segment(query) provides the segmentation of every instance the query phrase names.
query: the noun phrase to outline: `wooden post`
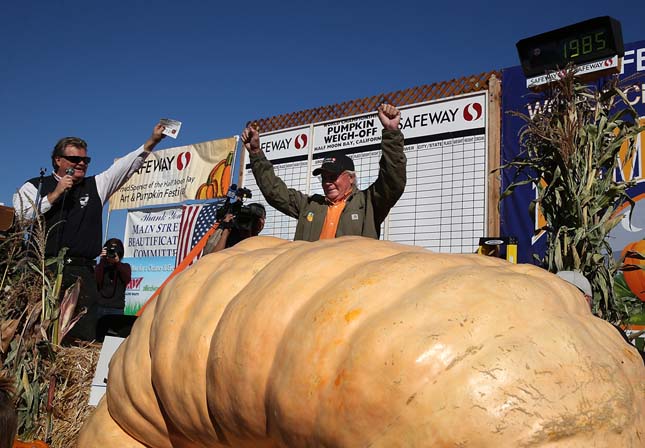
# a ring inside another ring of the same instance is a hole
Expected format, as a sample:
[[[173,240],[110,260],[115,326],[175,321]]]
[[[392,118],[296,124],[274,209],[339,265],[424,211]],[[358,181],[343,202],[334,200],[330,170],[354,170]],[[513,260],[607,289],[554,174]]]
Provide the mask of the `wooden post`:
[[[488,202],[487,219],[487,235],[500,235],[500,225],[499,204],[501,185],[499,172],[492,173],[492,170],[500,167],[501,149],[501,84],[499,79],[493,73],[489,79],[489,85],[488,90],[489,94],[488,135],[488,185],[487,198]]]
[[[236,134],[236,146],[235,151],[237,151],[239,155],[239,163],[237,177],[238,178],[237,185],[240,186],[244,186],[245,178],[244,180],[245,175],[246,151],[243,144],[241,140],[241,136]]]

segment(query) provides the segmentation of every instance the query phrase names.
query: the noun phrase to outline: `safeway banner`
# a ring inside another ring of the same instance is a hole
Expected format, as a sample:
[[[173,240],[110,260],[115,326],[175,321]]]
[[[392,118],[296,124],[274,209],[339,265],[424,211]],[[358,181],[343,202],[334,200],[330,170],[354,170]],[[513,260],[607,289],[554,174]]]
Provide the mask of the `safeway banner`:
[[[165,205],[179,203],[187,200],[208,199],[225,196],[231,181],[231,171],[234,164],[234,157],[237,141],[237,137],[217,140],[152,152],[143,165],[110,199],[109,210],[130,209],[154,205]]]

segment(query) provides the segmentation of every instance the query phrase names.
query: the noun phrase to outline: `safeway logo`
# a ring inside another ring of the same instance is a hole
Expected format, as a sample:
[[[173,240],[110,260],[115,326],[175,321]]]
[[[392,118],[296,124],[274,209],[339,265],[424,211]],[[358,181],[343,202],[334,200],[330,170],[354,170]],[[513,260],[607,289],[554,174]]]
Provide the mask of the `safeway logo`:
[[[463,112],[463,116],[466,121],[475,121],[481,118],[483,110],[481,103],[470,103],[464,107]]]
[[[131,279],[126,288],[130,290],[139,290],[143,277],[137,277],[135,278],[131,278]]]
[[[191,158],[191,153],[189,152],[183,152],[178,155],[177,160],[177,169],[180,171],[187,167],[189,165]]]
[[[305,134],[301,134],[297,136],[296,137],[294,143],[295,148],[297,149],[301,149],[306,147],[307,145],[307,135]]]
[[[610,58],[604,61],[604,66],[607,67],[612,67],[613,65],[613,58]]]

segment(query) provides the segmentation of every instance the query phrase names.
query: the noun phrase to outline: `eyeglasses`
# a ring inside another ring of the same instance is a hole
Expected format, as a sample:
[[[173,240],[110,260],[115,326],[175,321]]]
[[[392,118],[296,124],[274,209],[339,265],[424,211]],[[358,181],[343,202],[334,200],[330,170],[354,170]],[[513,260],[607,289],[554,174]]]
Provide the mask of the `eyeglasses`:
[[[72,163],[77,164],[81,162],[85,162],[83,163],[88,164],[91,162],[91,157],[75,156],[70,156],[62,155],[59,157],[61,157],[67,160]]]

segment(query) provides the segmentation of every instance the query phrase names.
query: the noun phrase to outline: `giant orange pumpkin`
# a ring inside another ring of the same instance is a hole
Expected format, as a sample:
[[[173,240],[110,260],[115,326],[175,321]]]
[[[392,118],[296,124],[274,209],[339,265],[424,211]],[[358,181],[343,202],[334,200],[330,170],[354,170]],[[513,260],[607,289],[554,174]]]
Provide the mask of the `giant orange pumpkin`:
[[[645,270],[641,269],[631,270],[623,271],[624,278],[629,288],[641,301],[645,301]],[[639,259],[632,257],[626,257],[627,251],[634,251],[645,255],[645,240],[641,240],[630,243],[626,245],[622,252],[622,256],[625,264],[639,265],[645,267],[645,260]]]
[[[142,315],[111,361],[106,396],[81,430],[78,447],[186,448],[191,447],[424,447],[457,446],[486,447],[637,447],[645,442],[645,368],[635,348],[626,343],[610,324],[593,316],[579,290],[541,268],[475,255],[436,254],[420,248],[353,236],[316,242],[289,242],[269,237],[254,237],[224,251],[210,254],[172,280]]]

